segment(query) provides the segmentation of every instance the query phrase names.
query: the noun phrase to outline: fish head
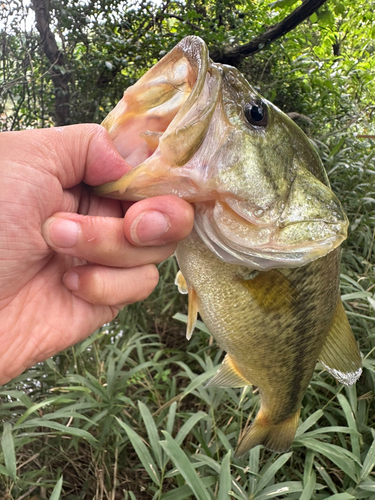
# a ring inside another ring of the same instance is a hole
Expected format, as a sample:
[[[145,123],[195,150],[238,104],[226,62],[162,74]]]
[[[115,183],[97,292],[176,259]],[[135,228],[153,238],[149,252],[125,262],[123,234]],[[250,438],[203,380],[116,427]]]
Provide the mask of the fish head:
[[[95,188],[97,194],[119,199],[138,200],[152,196],[175,194],[195,205],[195,229],[207,246],[222,260],[262,270],[283,267],[297,267],[323,256],[337,247],[346,237],[348,221],[339,201],[330,188],[326,173],[319,157],[311,142],[297,125],[274,105],[259,95],[236,68],[211,62],[205,43],[200,38],[191,36],[184,39],[133,86],[126,90],[123,98],[103,122],[121,155],[129,164],[129,173],[120,179]]]

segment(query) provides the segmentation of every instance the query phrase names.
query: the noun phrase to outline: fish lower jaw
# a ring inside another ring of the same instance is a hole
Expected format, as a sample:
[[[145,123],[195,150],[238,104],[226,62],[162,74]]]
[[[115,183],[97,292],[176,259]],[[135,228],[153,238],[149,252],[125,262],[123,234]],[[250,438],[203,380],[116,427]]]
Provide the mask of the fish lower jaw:
[[[267,243],[256,246],[244,240],[237,238],[235,242],[227,237],[222,235],[218,229],[210,228],[207,232],[207,224],[201,224],[200,220],[196,218],[195,225],[195,230],[202,241],[215,256],[224,262],[231,264],[239,265],[260,271],[265,271],[280,268],[294,268],[301,267],[328,254],[337,248],[345,238],[334,235],[319,241],[305,242],[299,245],[292,245],[281,242],[279,238],[271,237]]]

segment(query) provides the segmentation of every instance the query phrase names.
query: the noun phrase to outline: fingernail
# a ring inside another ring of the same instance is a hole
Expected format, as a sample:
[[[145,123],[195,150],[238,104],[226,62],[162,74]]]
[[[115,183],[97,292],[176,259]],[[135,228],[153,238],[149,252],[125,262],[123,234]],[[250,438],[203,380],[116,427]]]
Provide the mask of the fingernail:
[[[67,288],[72,291],[77,291],[79,287],[79,277],[77,273],[73,271],[71,271],[66,273],[63,277],[63,282],[66,288]]]
[[[48,219],[44,224],[42,229],[42,233],[48,243],[52,243],[52,245],[61,248],[70,248],[78,244],[79,225],[76,222],[64,219],[53,219],[52,217],[52,221]]]
[[[159,239],[161,237],[167,232],[170,226],[170,222],[164,214],[158,211],[146,211],[139,214],[133,222],[130,229],[131,237],[134,243],[139,244],[149,243]]]

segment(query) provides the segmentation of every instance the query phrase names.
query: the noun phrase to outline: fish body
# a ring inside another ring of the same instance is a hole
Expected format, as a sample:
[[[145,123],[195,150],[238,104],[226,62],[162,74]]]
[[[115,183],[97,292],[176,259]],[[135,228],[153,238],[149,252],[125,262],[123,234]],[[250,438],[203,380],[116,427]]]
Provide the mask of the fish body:
[[[261,400],[261,408],[249,430],[240,442],[236,454],[241,455],[254,446],[261,444],[274,451],[285,451],[291,446],[298,423],[301,402],[310,381],[318,358],[325,359],[322,350],[333,324],[336,312],[343,325],[338,335],[350,350],[356,352],[357,348],[341,303],[339,292],[339,250],[335,250],[327,255],[302,267],[269,270],[265,272],[251,270],[247,267],[227,264],[214,256],[194,233],[178,245],[176,255],[190,295],[210,331],[227,354],[221,369],[207,386],[238,387],[252,384],[258,387]],[[337,358],[335,365],[342,374],[357,372],[351,379],[343,377],[342,381],[346,383],[354,382],[358,375],[358,364],[339,362],[340,350],[330,349]]]
[[[353,384],[361,372],[360,356],[339,296],[339,245],[345,239],[348,222],[340,203],[329,187],[328,179],[318,155],[306,136],[286,115],[258,94],[235,68],[214,63],[209,59],[206,45],[199,37],[187,37],[131,87],[126,91],[122,100],[103,122],[120,153],[129,163],[129,173],[120,179],[96,188],[96,194],[120,199],[135,200],[166,194],[175,194],[194,204],[195,210],[194,232],[177,246],[176,256],[182,273],[177,280],[180,290],[189,294],[188,338],[192,333],[198,312],[219,344],[227,353],[221,368],[209,386],[238,387],[253,384],[259,388],[261,405],[258,415],[240,442],[237,452],[239,456],[259,443],[277,452],[290,448],[297,426],[301,402],[318,359],[340,382]]]

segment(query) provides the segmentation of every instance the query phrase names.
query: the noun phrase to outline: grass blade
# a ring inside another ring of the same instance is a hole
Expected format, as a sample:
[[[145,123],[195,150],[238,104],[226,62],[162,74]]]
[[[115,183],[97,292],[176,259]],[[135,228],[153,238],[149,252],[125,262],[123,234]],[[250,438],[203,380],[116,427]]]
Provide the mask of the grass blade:
[[[249,459],[249,485],[250,489],[249,491],[251,495],[255,493],[257,485],[259,478],[259,464],[260,450],[260,446],[256,446],[256,447],[250,450]]]
[[[61,476],[59,480],[57,482],[53,490],[51,495],[50,500],[58,500],[60,499],[63,481],[63,476]]]
[[[301,436],[319,420],[323,415],[323,410],[319,409],[306,419],[298,428],[296,432],[295,439],[296,439]]]
[[[27,419],[28,416],[32,413],[37,412],[37,410],[46,406],[52,404],[57,400],[61,398],[58,396],[53,398],[47,399],[39,403],[35,404],[28,408],[25,412],[18,420],[15,425],[20,425],[23,421]]]
[[[74,427],[64,425],[57,422],[46,420],[42,418],[35,418],[37,419],[26,420],[22,425],[22,429],[33,427],[43,427],[53,429],[68,435],[80,437],[85,439],[90,442],[95,442],[96,440],[90,433],[82,429]]]
[[[12,427],[9,422],[4,423],[4,428],[1,441],[4,457],[5,465],[8,473],[11,479],[15,482],[17,481],[17,474],[16,457],[12,432]]]
[[[375,482],[369,481],[367,481],[359,485],[359,489],[363,490],[364,491],[368,491],[374,493],[375,493]],[[371,496],[371,500],[373,499],[373,496]]]
[[[316,482],[316,473],[312,470],[310,476],[305,485],[302,493],[299,500],[310,500],[312,497],[315,488]]]
[[[201,479],[195,471],[191,463],[186,455],[173,438],[167,432],[163,431],[166,440],[160,442],[161,445],[187,483],[197,500],[211,500],[211,497]]]
[[[150,445],[155,457],[158,464],[161,469],[162,466],[162,449],[159,443],[160,439],[156,425],[154,420],[149,410],[145,404],[138,400],[138,407],[145,425],[149,439]]]
[[[187,485],[183,485],[162,495],[160,500],[180,500],[191,499],[191,488]],[[209,487],[214,485],[217,481],[217,478],[213,476],[208,476],[201,479],[205,487]]]
[[[180,446],[185,438],[197,423],[199,421],[207,416],[208,415],[204,412],[200,411],[199,412],[195,414],[186,421],[181,428],[178,433],[175,439],[176,443]]]
[[[174,424],[177,406],[177,402],[173,402],[169,409],[167,422],[166,427],[167,432],[172,435],[173,431]]]
[[[264,489],[262,493],[254,497],[254,500],[267,500],[270,498],[276,497],[283,496],[287,494],[296,493],[303,491],[303,487],[302,482],[298,481],[286,481],[288,482],[278,483]]]
[[[215,375],[217,371],[217,367],[213,367],[210,371],[206,372],[194,377],[192,381],[184,390],[181,397],[185,397],[196,389],[204,384],[207,380],[211,378]]]
[[[337,494],[337,489],[333,481],[326,470],[325,469],[320,463],[316,462],[314,464],[317,471],[323,479],[334,494]]]
[[[343,410],[348,424],[349,428],[354,430],[356,433],[352,433],[350,436],[352,447],[352,451],[360,460],[360,447],[359,438],[356,424],[352,409],[344,395],[338,394],[338,399]]]
[[[357,462],[359,460],[353,454],[338,446],[318,441],[314,439],[304,438],[299,440],[299,444],[303,445],[317,453],[319,453],[326,457],[334,463],[357,483],[359,474],[359,466]]]
[[[261,478],[258,483],[255,494],[260,493],[269,483],[274,477],[277,471],[286,463],[288,459],[292,456],[293,452],[289,452],[282,455],[266,470],[264,474],[262,474],[262,471],[260,472]]]
[[[375,464],[375,438],[368,452],[365,459],[363,465],[360,475],[360,479],[361,481],[367,478],[371,472]]]
[[[125,423],[116,417],[116,419],[120,425],[126,432],[143,466],[149,475],[152,480],[156,485],[160,487],[160,477],[156,465],[151,456],[146,446],[139,435],[130,427]]]
[[[343,493],[335,494],[326,498],[326,500],[355,500],[355,497],[350,494],[346,492]]]
[[[231,489],[231,484],[232,480],[230,470],[230,466],[231,450],[225,456],[222,462],[221,467],[220,479],[219,490],[217,500],[231,500],[229,493]]]

